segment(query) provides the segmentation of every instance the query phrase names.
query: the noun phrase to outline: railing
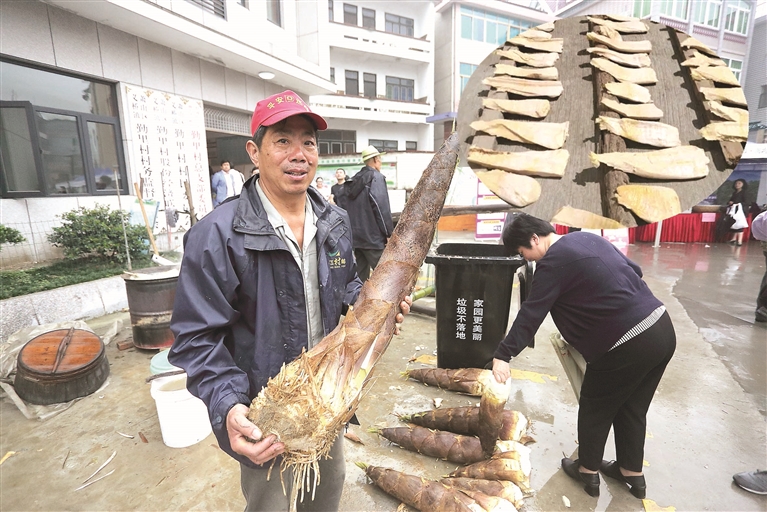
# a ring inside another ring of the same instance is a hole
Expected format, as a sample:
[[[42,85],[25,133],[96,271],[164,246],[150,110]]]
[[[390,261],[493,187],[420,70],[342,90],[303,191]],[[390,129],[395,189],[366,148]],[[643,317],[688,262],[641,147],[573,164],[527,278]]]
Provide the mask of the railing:
[[[204,11],[213,14],[222,18],[226,19],[226,11],[225,0],[185,0],[188,2],[194,4],[198,6]]]
[[[432,114],[432,107],[426,103],[416,102],[407,102],[385,99],[387,98],[370,98],[339,94],[337,95],[320,95],[311,97],[311,107],[317,107],[336,108],[354,110],[362,112],[375,112],[383,114],[401,114],[408,115],[427,116]]]
[[[417,60],[428,59],[431,52],[431,44],[425,37],[417,38],[386,32],[379,31],[354,25],[335,22],[330,22],[333,27],[330,45],[363,51],[375,51],[390,54],[392,50],[400,52],[404,55],[408,55]]]

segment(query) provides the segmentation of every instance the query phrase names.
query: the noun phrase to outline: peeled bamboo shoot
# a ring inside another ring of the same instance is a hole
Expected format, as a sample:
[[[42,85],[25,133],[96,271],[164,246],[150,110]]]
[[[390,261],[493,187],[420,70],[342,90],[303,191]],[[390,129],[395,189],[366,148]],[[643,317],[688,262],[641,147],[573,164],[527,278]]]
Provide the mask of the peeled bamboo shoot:
[[[660,122],[643,121],[626,118],[619,119],[603,116],[598,116],[597,123],[602,130],[607,130],[614,134],[640,143],[662,148],[675,147],[681,145],[678,128]]]
[[[540,97],[557,98],[562,94],[563,90],[562,82],[556,81],[533,80],[503,76],[495,76],[483,79],[482,83],[498,90],[526,97]]]
[[[654,70],[648,67],[638,68],[630,68],[619,65],[605,58],[598,57],[591,59],[590,64],[596,68],[609,74],[617,80],[641,85],[653,84],[657,83],[657,76]]]
[[[509,59],[515,62],[533,67],[541,68],[553,66],[555,62],[559,59],[559,53],[524,53],[516,49],[511,49],[509,50],[496,50],[496,54]]]
[[[593,32],[588,32],[587,35],[588,40],[598,44],[602,44],[616,51],[626,53],[650,53],[652,49],[652,45],[650,41],[645,40],[637,41],[626,41],[609,38]]]
[[[728,67],[712,66],[702,66],[695,68],[691,68],[691,75],[694,80],[709,80],[727,85],[740,86],[740,83],[732,71]]]
[[[622,103],[612,99],[603,96],[601,103],[606,107],[628,118],[644,120],[657,120],[663,117],[663,111],[657,107],[653,103],[639,104],[632,104]]]
[[[535,39],[530,39],[521,36],[517,36],[510,39],[508,42],[514,45],[534,50],[536,51],[562,53],[564,40],[561,38],[553,38],[545,40]]]
[[[501,170],[495,169],[489,171],[479,170],[474,170],[477,177],[489,190],[509,204],[520,208],[531,204],[540,198],[541,191],[541,187],[537,180],[531,177]]]
[[[716,101],[709,101],[708,104],[711,111],[713,113],[717,116],[725,120],[748,124],[749,120],[749,115],[748,110],[731,107],[727,107]]]
[[[743,122],[724,121],[726,122],[712,122],[700,130],[701,135],[707,140],[729,141],[742,142],[747,141],[748,135],[748,124]]]
[[[590,159],[595,166],[604,164],[622,171],[646,178],[673,180],[686,180],[704,177],[709,173],[708,167],[709,159],[703,149],[695,146],[682,146],[673,148],[642,152],[617,152],[600,154],[590,153]]]
[[[706,100],[712,101],[715,100],[724,103],[734,104],[739,106],[748,107],[748,105],[743,91],[741,87],[727,88],[705,87],[701,87],[700,90]]]
[[[482,98],[482,107],[532,118],[545,118],[548,114],[550,110],[550,100],[542,99],[509,100],[489,98]]]
[[[503,64],[499,63],[495,67],[494,75],[506,75],[519,78],[523,78],[545,80],[558,80],[559,76],[557,68],[553,67],[541,68],[520,67],[515,65]]]
[[[593,213],[588,211],[573,208],[569,206],[562,206],[555,214],[550,223],[573,227],[588,229],[616,229],[624,227],[619,222]]]
[[[603,19],[596,17],[589,16],[587,19],[594,24],[607,26],[615,30],[620,33],[629,34],[639,34],[648,32],[648,27],[643,22],[638,20],[624,21],[619,22],[610,20]]]
[[[627,82],[610,82],[604,84],[604,87],[607,92],[617,97],[639,103],[651,103],[651,96],[650,91],[646,88],[636,84]]]
[[[682,62],[681,65],[686,67],[691,66],[727,66],[727,64],[722,60],[718,58],[713,58],[705,55],[697,51],[693,51],[693,57],[691,57]]]
[[[636,68],[651,67],[651,61],[648,55],[643,53],[638,53],[630,54],[622,53],[603,47],[588,47],[587,52],[607,59],[617,64],[623,65]]]

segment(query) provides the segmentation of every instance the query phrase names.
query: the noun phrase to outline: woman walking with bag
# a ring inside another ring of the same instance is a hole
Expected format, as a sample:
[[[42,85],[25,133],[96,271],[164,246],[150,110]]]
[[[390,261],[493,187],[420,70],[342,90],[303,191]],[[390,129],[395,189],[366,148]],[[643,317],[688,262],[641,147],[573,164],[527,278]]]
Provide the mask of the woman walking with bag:
[[[742,179],[736,179],[733,184],[733,192],[728,203],[727,214],[735,220],[734,224],[730,228],[731,237],[728,243],[742,246],[743,231],[748,225],[743,206],[745,202],[745,194],[747,187],[747,183]]]
[[[598,497],[600,482],[598,471],[629,486],[632,494],[639,499],[645,498],[646,488],[643,467],[646,415],[656,389],[677,345],[674,328],[664,305],[654,296],[642,278],[642,270],[602,237],[586,232],[557,235],[550,223],[522,213],[503,230],[503,244],[513,253],[518,253],[527,260],[537,262],[534,281],[529,297],[523,302],[511,329],[494,354],[493,373],[498,382],[505,382],[510,376],[509,361],[525,348],[549,312],[562,335],[588,361],[581,390],[578,415],[579,459],[562,458],[562,467],[566,474],[580,483],[589,495]],[[611,426],[614,430],[617,461],[602,461],[605,445]]]

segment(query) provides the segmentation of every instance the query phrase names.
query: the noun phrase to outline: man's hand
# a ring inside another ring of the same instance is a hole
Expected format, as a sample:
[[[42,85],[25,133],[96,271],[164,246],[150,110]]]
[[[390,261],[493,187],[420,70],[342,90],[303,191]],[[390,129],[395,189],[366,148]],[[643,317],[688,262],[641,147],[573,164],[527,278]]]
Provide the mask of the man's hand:
[[[412,303],[412,296],[408,295],[400,304],[400,310],[402,311],[395,316],[395,335],[400,335],[400,325],[404,320],[404,315],[409,314]]]
[[[230,444],[234,452],[247,457],[256,464],[262,464],[272,459],[276,456],[284,452],[284,444],[277,441],[276,436],[270,435],[262,439],[262,432],[251,422],[247,419],[248,407],[243,404],[238,404],[231,408],[227,415],[226,424]]]
[[[498,383],[504,384],[510,377],[510,370],[509,363],[498,359],[493,358],[493,367],[492,371],[495,378]]]

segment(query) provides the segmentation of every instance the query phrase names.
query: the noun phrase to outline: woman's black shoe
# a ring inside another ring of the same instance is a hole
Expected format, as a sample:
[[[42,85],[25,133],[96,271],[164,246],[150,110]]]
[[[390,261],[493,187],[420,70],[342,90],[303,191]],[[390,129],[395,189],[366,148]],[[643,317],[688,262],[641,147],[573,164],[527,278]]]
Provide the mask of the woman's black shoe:
[[[600,466],[600,471],[606,476],[627,484],[629,485],[631,493],[637,498],[644,499],[646,495],[646,484],[644,476],[625,476],[621,473],[619,465],[616,461],[612,461],[608,462],[603,460]]]
[[[586,493],[593,497],[598,497],[599,495],[600,478],[598,473],[592,474],[583,473],[579,471],[580,464],[578,459],[574,460],[567,458],[563,458],[561,462],[562,467],[565,473],[572,478],[584,484],[584,489]]]

